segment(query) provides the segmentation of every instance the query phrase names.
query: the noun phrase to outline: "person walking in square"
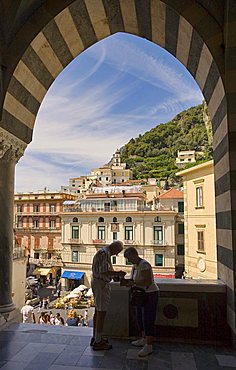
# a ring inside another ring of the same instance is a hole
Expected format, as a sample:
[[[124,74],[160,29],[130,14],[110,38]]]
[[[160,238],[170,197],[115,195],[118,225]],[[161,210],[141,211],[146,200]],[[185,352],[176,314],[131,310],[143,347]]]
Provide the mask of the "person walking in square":
[[[21,313],[23,317],[23,323],[36,323],[36,320],[34,312],[33,306],[30,305],[30,300],[27,300],[25,305],[22,307],[21,312]]]
[[[122,271],[114,271],[111,261],[111,255],[118,255],[123,249],[123,243],[120,241],[115,241],[109,245],[99,250],[95,255],[93,259],[92,270],[92,276],[91,285],[94,297],[95,310],[94,317],[94,334],[91,340],[91,345],[93,346],[93,350],[108,350],[113,347],[107,341],[102,338],[102,333],[106,314],[110,300],[111,292],[111,288],[109,284],[114,277],[123,278],[126,273]]]

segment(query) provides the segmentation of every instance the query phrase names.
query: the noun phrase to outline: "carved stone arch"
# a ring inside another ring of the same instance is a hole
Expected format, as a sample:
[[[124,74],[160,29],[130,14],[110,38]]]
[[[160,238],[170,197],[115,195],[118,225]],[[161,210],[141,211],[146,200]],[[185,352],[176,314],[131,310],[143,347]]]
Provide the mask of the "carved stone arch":
[[[212,120],[215,170],[215,180],[219,277],[227,284],[228,321],[234,333],[236,333],[235,317],[235,280],[236,266],[235,259],[236,245],[234,238],[236,228],[235,175],[236,177],[235,152],[236,132],[235,128],[236,106],[235,24],[236,14],[234,0],[220,1],[214,0],[206,2],[202,0],[63,0],[46,0],[44,1],[36,0],[27,7],[26,2],[21,2],[21,9],[17,12],[17,5],[12,4],[14,15],[7,23],[7,28],[0,35],[9,35],[3,46],[1,43],[0,76],[1,104],[0,138],[7,133],[19,139],[20,146],[25,146],[31,141],[36,116],[41,103],[49,87],[60,72],[77,56],[84,50],[98,41],[117,32],[124,32],[143,37],[163,47],[177,58],[188,70],[196,80],[206,100]],[[2,151],[7,151],[6,144],[2,143]],[[10,21],[12,25],[9,30]]]

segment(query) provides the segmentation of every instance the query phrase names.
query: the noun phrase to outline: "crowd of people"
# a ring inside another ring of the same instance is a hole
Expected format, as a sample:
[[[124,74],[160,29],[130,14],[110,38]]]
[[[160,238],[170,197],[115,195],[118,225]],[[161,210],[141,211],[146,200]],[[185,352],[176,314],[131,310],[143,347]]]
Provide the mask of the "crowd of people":
[[[106,315],[109,306],[111,294],[111,281],[120,281],[121,285],[133,288],[133,297],[135,292],[139,293],[132,303],[135,307],[137,320],[140,331],[140,337],[131,344],[137,347],[142,347],[138,354],[141,358],[150,355],[153,351],[153,340],[155,333],[155,321],[158,301],[159,299],[159,289],[154,279],[152,268],[149,262],[139,256],[137,250],[133,247],[127,248],[124,252],[124,256],[132,266],[129,279],[125,278],[126,272],[122,271],[114,271],[111,261],[111,256],[119,254],[123,249],[123,243],[119,241],[115,241],[108,246],[100,249],[93,257],[91,287],[93,292],[95,309],[93,320],[93,336],[90,344],[95,351],[112,350],[112,346],[107,339],[103,337],[103,328]],[[38,321],[39,325],[40,324],[78,326],[88,326],[88,311],[85,310],[84,316],[80,315],[73,309],[68,310],[66,306],[66,312],[69,313],[65,323],[59,312],[54,316],[52,312],[41,312]],[[23,322],[36,322],[33,308],[28,301],[21,311],[23,316]],[[43,309],[47,309],[49,305],[49,299],[45,298],[41,301],[38,313]]]
[[[23,316],[23,323],[34,323],[52,325],[80,326],[88,326],[88,310],[85,310],[84,315],[78,315],[74,309],[69,310],[65,313],[68,315],[66,322],[59,312],[54,315],[52,311],[46,312],[48,311],[41,311],[41,309],[48,309],[48,302],[45,297],[45,301],[40,301],[46,304],[39,305],[38,313],[40,313],[38,318],[36,321],[36,315],[35,315],[33,306],[30,305],[30,299],[26,302],[25,306],[22,307],[21,312]]]

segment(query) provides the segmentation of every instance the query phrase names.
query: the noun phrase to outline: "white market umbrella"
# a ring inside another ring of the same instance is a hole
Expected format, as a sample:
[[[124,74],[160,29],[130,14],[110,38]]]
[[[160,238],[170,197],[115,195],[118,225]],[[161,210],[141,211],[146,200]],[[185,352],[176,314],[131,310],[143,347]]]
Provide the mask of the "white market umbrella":
[[[85,297],[91,297],[93,294],[91,287],[85,295]]]

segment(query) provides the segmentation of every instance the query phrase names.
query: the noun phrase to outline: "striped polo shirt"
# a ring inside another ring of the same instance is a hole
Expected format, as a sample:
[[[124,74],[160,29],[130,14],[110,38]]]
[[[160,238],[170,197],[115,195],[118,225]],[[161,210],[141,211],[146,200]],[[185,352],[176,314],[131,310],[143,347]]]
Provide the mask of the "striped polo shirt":
[[[114,270],[111,262],[111,255],[109,249],[105,247],[101,249],[94,255],[92,267],[92,274],[93,278],[103,280],[107,282],[111,282],[111,278],[103,275],[101,274],[108,271],[112,271]]]

